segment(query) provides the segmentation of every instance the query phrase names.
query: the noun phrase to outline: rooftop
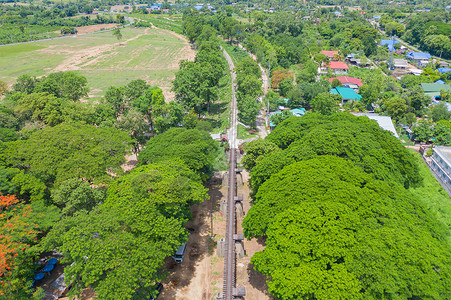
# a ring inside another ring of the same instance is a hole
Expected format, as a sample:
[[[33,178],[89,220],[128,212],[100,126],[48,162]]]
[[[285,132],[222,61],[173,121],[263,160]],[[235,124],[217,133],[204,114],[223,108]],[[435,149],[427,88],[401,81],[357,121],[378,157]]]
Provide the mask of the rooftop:
[[[441,73],[443,74],[444,73],[450,72],[451,70],[451,68],[438,68],[437,70]]]
[[[343,99],[348,100],[359,100],[361,99],[361,95],[357,94],[353,89],[344,87],[336,87],[332,89],[331,88],[330,93],[340,95]]]
[[[406,55],[406,57],[413,59],[431,59],[431,55],[429,53],[417,52],[408,52]]]
[[[451,147],[447,146],[436,146],[435,149],[442,157],[446,158],[447,162],[447,164],[451,166]]]
[[[364,116],[368,117],[368,118],[376,121],[381,128],[387,131],[390,131],[396,138],[400,138],[393,124],[391,117],[387,116],[381,116],[377,114],[367,113],[358,113],[355,115],[360,116]]]
[[[335,55],[338,55],[338,51],[321,51],[319,52],[327,56],[328,58],[333,59]]]
[[[349,68],[347,64],[343,62],[339,61],[331,61],[329,64],[329,68],[332,69],[341,69],[348,70]]]
[[[400,43],[396,40],[388,39],[382,39],[381,42],[381,46],[387,45],[387,47],[389,50],[390,51],[394,51],[396,50],[394,46],[395,44]]]
[[[337,77],[329,78],[328,80],[332,83],[333,80],[336,79],[340,81],[342,83],[350,83],[358,85],[359,87],[363,85],[362,80],[357,78],[350,77],[344,76],[341,76]]]

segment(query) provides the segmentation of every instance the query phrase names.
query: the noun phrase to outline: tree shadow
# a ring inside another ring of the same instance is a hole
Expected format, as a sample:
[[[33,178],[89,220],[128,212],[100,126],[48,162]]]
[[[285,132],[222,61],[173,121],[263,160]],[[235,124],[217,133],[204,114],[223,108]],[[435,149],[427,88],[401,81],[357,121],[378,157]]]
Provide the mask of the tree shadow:
[[[268,287],[266,282],[268,279],[265,275],[260,273],[254,269],[254,265],[253,264],[249,264],[247,270],[249,281],[249,282],[252,286],[254,288],[264,293],[271,299],[275,299],[271,296],[270,295],[268,291]]]
[[[192,219],[185,225],[190,234],[186,249],[184,260],[181,264],[176,264],[171,257],[166,258],[163,269],[170,273],[167,279],[163,282],[164,288],[162,293],[158,299],[177,299],[177,292],[188,286],[191,282],[195,274],[198,262],[208,256],[212,255],[212,243],[210,237],[210,210],[216,210],[217,205],[222,197],[222,193],[220,191],[221,179],[213,177],[205,183],[205,187],[209,189],[208,191],[209,197],[203,202],[197,205],[191,206],[191,215]],[[207,299],[205,296],[201,299]]]

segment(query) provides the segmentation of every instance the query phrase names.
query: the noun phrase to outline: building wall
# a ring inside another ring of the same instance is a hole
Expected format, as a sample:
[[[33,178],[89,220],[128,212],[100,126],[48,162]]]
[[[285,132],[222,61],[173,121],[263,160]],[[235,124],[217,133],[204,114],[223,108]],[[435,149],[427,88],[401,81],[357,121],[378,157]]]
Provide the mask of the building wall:
[[[431,167],[447,186],[447,187],[451,189],[451,167],[442,157],[437,151],[437,149],[434,149],[434,152],[431,158]]]

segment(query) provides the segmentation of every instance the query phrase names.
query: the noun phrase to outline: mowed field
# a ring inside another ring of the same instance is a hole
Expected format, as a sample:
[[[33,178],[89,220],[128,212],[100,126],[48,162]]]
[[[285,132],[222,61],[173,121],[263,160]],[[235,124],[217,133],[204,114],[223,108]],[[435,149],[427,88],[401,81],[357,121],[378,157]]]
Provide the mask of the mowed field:
[[[97,97],[103,95],[109,86],[122,86],[135,79],[143,79],[152,85],[156,85],[162,88],[167,100],[173,97],[171,82],[174,78],[179,65],[179,61],[185,59],[193,60],[195,54],[184,37],[167,30],[155,28],[125,28],[120,30],[123,36],[120,42],[113,36],[111,31],[75,37],[71,37],[47,41],[41,41],[25,44],[0,47],[0,80],[13,84],[19,75],[28,74],[34,76],[40,76],[59,71],[75,71],[87,77],[91,97]]]

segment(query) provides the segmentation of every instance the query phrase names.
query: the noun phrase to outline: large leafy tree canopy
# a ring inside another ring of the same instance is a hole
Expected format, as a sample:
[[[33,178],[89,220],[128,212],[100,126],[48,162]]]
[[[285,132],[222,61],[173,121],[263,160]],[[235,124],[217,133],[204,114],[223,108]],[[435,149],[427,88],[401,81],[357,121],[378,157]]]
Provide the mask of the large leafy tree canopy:
[[[376,178],[386,180],[393,180],[407,187],[421,182],[421,178],[418,174],[416,163],[412,156],[389,132],[381,130],[376,122],[362,117],[356,117],[347,113],[338,113],[330,116],[326,116],[315,114],[309,114],[302,118],[290,118],[283,122],[268,136],[269,140],[285,150],[281,153],[273,153],[261,159],[260,163],[253,168],[251,182],[255,194],[264,181],[287,165],[294,161],[299,161],[313,158],[319,155],[335,155],[346,158],[354,162]]]
[[[127,134],[111,128],[97,128],[93,126],[74,123],[69,124],[64,123],[53,127],[47,127],[39,131],[32,133],[29,139],[7,143],[7,147],[3,152],[6,166],[24,168],[46,182],[59,183],[72,177],[83,178],[89,181],[98,181],[109,177],[107,173],[123,172],[120,167],[124,160],[124,155],[130,148],[131,139]]]
[[[201,182],[199,175],[188,169],[182,161],[174,160],[139,167],[113,183],[108,191],[105,203],[96,207],[90,212],[80,212],[71,217],[66,217],[56,224],[42,242],[44,249],[52,249],[56,247],[65,254],[65,261],[73,264],[65,269],[68,281],[74,281],[74,287],[70,294],[79,294],[82,288],[91,285],[96,291],[100,299],[132,299],[151,295],[155,290],[155,283],[164,279],[164,274],[161,269],[164,259],[174,253],[175,249],[186,240],[188,235],[183,226],[189,217],[189,206],[202,201],[206,195],[206,191]]]
[[[303,161],[292,163],[270,177],[259,189],[253,205],[243,222],[244,232],[247,237],[267,236],[267,247],[252,258],[255,268],[269,278],[268,284],[270,292],[280,299],[300,299],[312,297],[319,299],[380,299],[384,297],[407,299],[412,297],[438,299],[447,298],[451,295],[449,271],[450,246],[446,238],[446,227],[432,216],[413,195],[397,183],[378,180],[350,161],[336,156],[325,155]]]
[[[145,149],[141,151],[138,158],[141,164],[151,163],[179,158],[191,169],[201,174],[205,174],[210,173],[214,158],[213,151],[217,146],[206,131],[194,129],[176,128],[172,128],[167,131],[150,139],[147,144]]]

